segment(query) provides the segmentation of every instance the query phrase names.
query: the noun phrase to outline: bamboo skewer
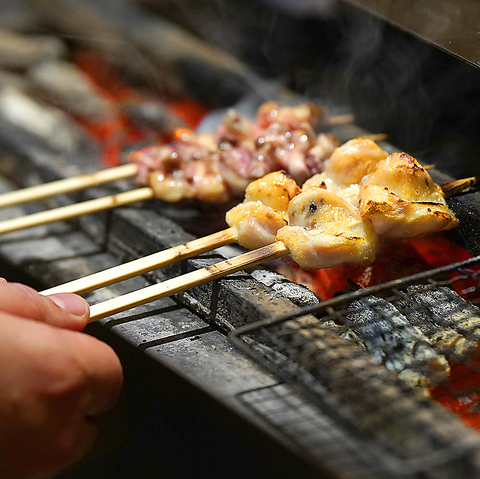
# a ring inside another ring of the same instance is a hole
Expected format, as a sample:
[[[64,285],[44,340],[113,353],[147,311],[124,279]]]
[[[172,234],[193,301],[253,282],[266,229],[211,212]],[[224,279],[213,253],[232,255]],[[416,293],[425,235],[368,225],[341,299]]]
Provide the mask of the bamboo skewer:
[[[0,195],[0,208],[8,207],[17,205],[32,201],[40,200],[61,194],[70,193],[78,191],[123,179],[127,179],[135,176],[138,171],[138,166],[133,163],[129,163],[123,165],[107,168],[91,174],[82,174],[72,177],[54,181],[39,185],[28,187],[5,193]],[[353,115],[348,114],[338,115],[327,118],[327,124],[334,125],[350,123],[354,120]]]
[[[181,260],[187,259],[207,251],[235,242],[237,238],[235,232],[231,227],[219,232],[200,238],[191,241],[117,266],[45,290],[41,293],[46,295],[63,292],[68,292],[80,294],[87,292],[122,281],[158,268],[166,266]],[[475,178],[468,178],[464,180],[459,180],[441,185],[446,192],[446,196],[458,193],[461,185],[465,188],[471,187],[474,182]]]
[[[60,180],[50,182],[40,185],[24,188],[0,195],[0,208],[21,204],[31,201],[43,199],[60,194],[78,191],[91,187],[97,186],[122,179],[126,179],[137,175],[138,167],[134,163],[130,163],[120,166],[107,168],[92,174],[83,174]]]
[[[348,123],[353,123],[354,119],[355,119],[354,115],[350,113],[345,113],[347,114],[342,114],[330,116],[327,116],[326,120],[326,124],[331,126],[347,124]]]
[[[289,249],[284,243],[278,241],[274,243],[221,262],[162,282],[94,305],[90,307],[90,322],[103,318],[152,301],[166,297],[223,277],[227,275],[289,254]],[[460,188],[470,188],[475,182],[475,178],[468,178],[464,180],[459,180],[441,185],[442,189],[446,189],[446,196],[453,191],[457,194]]]
[[[90,322],[103,318],[152,301],[158,299],[182,292],[193,287],[198,286],[213,280],[219,279],[229,274],[287,255],[290,250],[280,241],[221,262],[151,286],[96,304],[90,307]]]
[[[118,266],[113,267],[43,291],[40,294],[47,295],[58,293],[68,292],[80,294],[124,280],[173,263],[177,261],[189,258],[210,250],[235,242],[237,237],[235,232],[231,227],[222,231],[149,255]]]
[[[31,227],[73,218],[117,207],[127,205],[139,201],[151,200],[154,196],[153,190],[149,187],[143,187],[129,191],[66,206],[24,216],[7,220],[0,222],[0,234],[11,232]]]
[[[474,186],[477,181],[476,177],[471,177],[452,181],[441,185],[442,190],[446,198],[459,194],[468,190]]]

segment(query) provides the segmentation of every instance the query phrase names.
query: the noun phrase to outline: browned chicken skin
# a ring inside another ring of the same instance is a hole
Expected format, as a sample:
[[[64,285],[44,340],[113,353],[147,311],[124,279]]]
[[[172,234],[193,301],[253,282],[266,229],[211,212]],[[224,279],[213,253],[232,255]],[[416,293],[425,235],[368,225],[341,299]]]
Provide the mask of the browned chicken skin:
[[[282,241],[288,248],[293,259],[304,269],[315,269],[331,267],[343,263],[364,263],[372,261],[375,256],[377,238],[369,221],[363,221],[357,208],[339,196],[324,189],[312,187],[294,198],[290,203],[289,210],[289,225],[279,230],[277,234],[277,240]]]
[[[301,192],[296,182],[281,171],[270,173],[248,185],[244,202],[236,206],[226,213],[226,223],[235,230],[238,243],[246,248],[254,249],[274,242],[277,231],[287,224],[289,201]]]
[[[360,212],[363,219],[371,221],[376,232],[384,237],[399,238],[410,238],[423,235],[430,232],[450,229],[458,226],[458,221],[447,206],[442,189],[434,181],[426,170],[412,157],[405,153],[394,153],[380,163],[375,172],[365,177],[360,184],[359,201]]]

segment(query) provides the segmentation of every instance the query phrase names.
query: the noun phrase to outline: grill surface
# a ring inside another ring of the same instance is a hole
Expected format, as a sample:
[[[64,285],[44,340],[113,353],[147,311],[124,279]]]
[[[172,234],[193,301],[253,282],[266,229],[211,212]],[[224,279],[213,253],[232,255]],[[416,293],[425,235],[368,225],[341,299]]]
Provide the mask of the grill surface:
[[[371,317],[371,304],[378,305],[378,299],[397,306],[399,312],[411,319],[412,313],[424,320],[424,327],[428,328],[426,317],[435,319],[443,330],[451,328],[468,340],[474,339],[478,333],[479,310],[462,299],[453,289],[473,300],[478,299],[479,269],[480,256],[467,261],[352,293],[302,309],[298,312],[264,320],[238,329],[229,335],[234,344],[297,391],[301,391],[318,410],[329,411],[330,417],[336,417],[347,429],[379,441],[388,452],[381,454],[383,464],[394,474],[434,474],[435,468],[444,468],[445,477],[476,477],[469,468],[475,469],[480,443],[476,432],[466,426],[455,416],[399,379],[397,375],[377,364],[351,339],[342,340],[337,334],[342,327],[343,333],[359,331],[354,320],[363,317]],[[478,413],[477,396],[479,383],[472,379],[462,387],[461,379],[444,385],[442,395],[465,405],[470,397],[471,417]],[[392,326],[392,314],[381,302],[375,320],[377,338],[388,331],[385,323]],[[469,357],[463,358],[463,375],[475,378],[478,373],[478,350],[476,346]],[[321,441],[322,427],[302,439],[310,450],[315,450],[315,443]],[[269,388],[270,396],[258,393],[252,400],[254,407],[263,402],[274,402]],[[356,454],[378,454],[378,450],[367,442]],[[305,421],[309,421],[307,412],[302,418],[302,406],[294,403],[290,408]],[[402,341],[401,331],[396,327],[397,336],[391,339],[397,348]],[[446,349],[452,364],[456,363],[452,349]],[[429,309],[422,300],[423,296],[432,297]],[[464,469],[464,475],[459,475],[459,463]],[[466,420],[471,419],[466,406]],[[373,303],[364,300],[376,298]],[[356,306],[352,316],[352,304]],[[288,432],[288,426],[281,426]]]

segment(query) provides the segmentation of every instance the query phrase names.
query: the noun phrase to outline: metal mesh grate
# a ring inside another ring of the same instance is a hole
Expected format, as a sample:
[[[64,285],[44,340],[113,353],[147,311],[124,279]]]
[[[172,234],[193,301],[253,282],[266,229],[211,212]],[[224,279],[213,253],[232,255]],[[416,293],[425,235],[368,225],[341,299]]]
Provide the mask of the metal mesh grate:
[[[306,398],[299,394],[290,386],[286,384],[277,384],[270,386],[249,391],[239,394],[239,399],[258,415],[269,422],[274,427],[280,430],[298,445],[302,454],[306,453],[320,462],[322,466],[336,473],[344,479],[381,479],[388,470],[390,477],[402,479],[410,478],[412,473],[409,468],[371,443],[366,444],[361,438],[354,436],[351,432],[340,425],[331,417]]]
[[[480,256],[466,261],[362,290],[354,290],[318,305],[304,308],[295,313],[258,322],[236,330],[229,336],[232,342],[305,397],[311,406],[320,410],[355,437],[364,439],[361,455],[382,456],[385,466],[398,473],[431,473],[440,467],[443,475],[430,477],[478,477],[469,473],[477,467],[475,457],[480,449],[480,435],[467,424],[480,427],[480,364],[478,344],[480,337],[480,310],[476,305],[480,296]],[[290,427],[277,423],[278,427],[313,455],[318,456],[315,444],[324,441],[313,429],[299,438]],[[282,406],[295,412],[299,424],[309,420],[304,405],[284,401]],[[272,411],[260,413],[271,421]]]

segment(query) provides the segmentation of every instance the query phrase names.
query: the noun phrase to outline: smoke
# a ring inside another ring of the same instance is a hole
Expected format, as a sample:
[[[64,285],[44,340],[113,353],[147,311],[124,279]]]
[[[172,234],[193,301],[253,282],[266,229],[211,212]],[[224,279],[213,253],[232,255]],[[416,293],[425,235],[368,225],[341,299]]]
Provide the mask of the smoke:
[[[330,17],[336,14],[338,6],[338,0],[262,0],[262,2],[274,8],[299,18],[326,17]]]

